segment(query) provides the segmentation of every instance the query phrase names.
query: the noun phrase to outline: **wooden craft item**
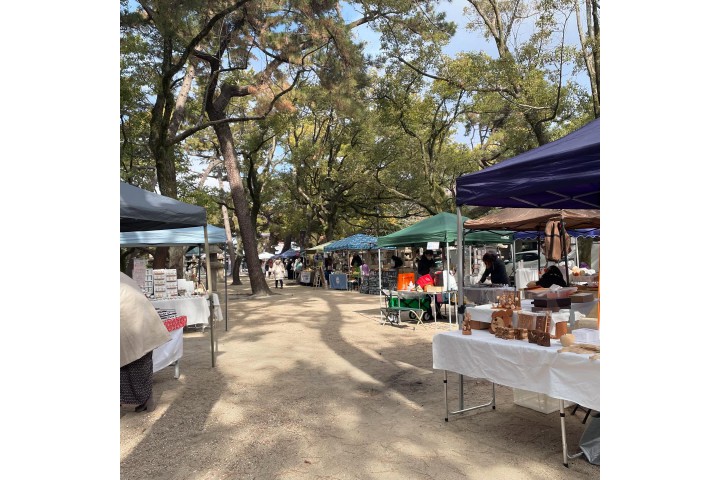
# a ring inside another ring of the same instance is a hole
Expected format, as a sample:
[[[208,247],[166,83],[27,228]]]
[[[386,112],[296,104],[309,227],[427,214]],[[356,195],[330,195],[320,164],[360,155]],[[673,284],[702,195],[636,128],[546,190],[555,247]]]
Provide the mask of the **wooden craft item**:
[[[486,330],[490,328],[490,324],[486,322],[484,322],[473,320],[469,320],[469,324],[471,329],[476,330]],[[493,332],[491,331],[491,333],[495,333]]]
[[[472,320],[470,312],[466,310],[464,316],[464,321],[467,320],[469,325],[469,329],[480,330],[485,330],[489,328],[490,324],[486,322],[479,322],[481,321]]]
[[[567,322],[559,322],[555,324],[555,334],[553,338],[558,339],[562,337],[563,335],[567,334]]]
[[[528,329],[522,328],[515,328],[515,339],[520,340],[524,340],[528,338]]]
[[[504,328],[500,338],[507,340],[511,340],[515,339],[515,329],[510,327],[506,328]]]
[[[506,327],[498,326],[495,332],[495,337],[507,340],[515,339],[515,329],[510,327]]]
[[[491,333],[495,333],[495,327],[508,327],[512,326],[512,310],[500,309],[498,310],[493,310],[491,315],[492,321],[491,319],[490,329]]]
[[[470,326],[470,322],[467,316],[466,316],[463,321],[462,326],[462,334],[465,335],[471,335],[472,333]]]
[[[538,332],[537,344],[541,346],[548,347],[551,345],[550,342],[551,337],[549,333],[547,332]]]
[[[530,329],[532,330],[528,330],[528,342],[531,343],[537,344],[538,340],[538,331],[536,330]]]
[[[550,330],[551,322],[551,312],[546,312],[545,316],[537,316],[536,319],[535,329],[541,332],[547,332]]]
[[[535,326],[536,316],[531,314],[522,312],[518,312],[518,320],[517,327],[524,329],[535,329],[536,325]]]

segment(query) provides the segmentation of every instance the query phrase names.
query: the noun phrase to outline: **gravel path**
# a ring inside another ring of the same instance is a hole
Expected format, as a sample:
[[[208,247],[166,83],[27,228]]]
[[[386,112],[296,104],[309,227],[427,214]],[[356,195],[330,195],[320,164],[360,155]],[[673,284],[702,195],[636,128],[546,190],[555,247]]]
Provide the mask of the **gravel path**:
[[[497,386],[497,410],[473,411],[444,423],[443,373],[432,369],[432,336],[451,327],[446,322],[415,327],[411,322],[400,327],[378,324],[378,297],[295,285],[292,280],[270,297],[250,298],[248,280],[243,286],[228,286],[228,332],[223,321],[215,329],[219,344],[216,367],[211,369],[209,331],[186,331],[180,379],[173,378],[173,366],[154,374],[155,411],[139,413],[122,406],[120,413],[120,474],[124,480],[308,479],[599,479],[600,469],[581,458],[570,461],[570,469],[563,467],[558,413],[547,415],[513,404],[512,389]],[[492,384],[482,380],[466,379],[466,403],[489,398]],[[566,417],[569,451],[574,454],[585,426],[580,423],[584,414]],[[457,375],[449,375],[451,408],[457,408]],[[224,306],[224,284],[219,291]]]

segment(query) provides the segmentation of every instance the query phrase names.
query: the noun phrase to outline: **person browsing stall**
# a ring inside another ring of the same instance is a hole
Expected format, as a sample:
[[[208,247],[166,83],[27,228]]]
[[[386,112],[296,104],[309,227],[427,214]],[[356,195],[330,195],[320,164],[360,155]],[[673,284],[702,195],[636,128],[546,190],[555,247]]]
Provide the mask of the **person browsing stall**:
[[[492,284],[499,284],[508,285],[509,281],[504,263],[495,253],[488,252],[483,255],[482,260],[485,266],[485,270],[481,277],[480,282],[482,285],[489,276]]]

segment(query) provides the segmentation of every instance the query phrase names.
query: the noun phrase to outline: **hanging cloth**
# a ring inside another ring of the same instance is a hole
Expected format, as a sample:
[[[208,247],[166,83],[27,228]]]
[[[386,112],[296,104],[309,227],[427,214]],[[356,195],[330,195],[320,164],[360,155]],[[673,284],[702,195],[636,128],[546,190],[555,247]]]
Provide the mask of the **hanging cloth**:
[[[570,253],[571,248],[570,237],[566,230],[562,228],[561,222],[558,220],[552,220],[547,222],[545,229],[545,235],[543,248],[543,252],[547,261],[552,261],[557,262],[563,259],[564,254]],[[563,243],[565,247],[565,251],[563,253]]]

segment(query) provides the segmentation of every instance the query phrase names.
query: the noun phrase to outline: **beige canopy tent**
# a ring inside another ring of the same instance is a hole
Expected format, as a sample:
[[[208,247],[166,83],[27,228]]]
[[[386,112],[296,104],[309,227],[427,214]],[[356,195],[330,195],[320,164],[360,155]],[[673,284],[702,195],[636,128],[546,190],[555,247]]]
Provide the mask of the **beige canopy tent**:
[[[468,230],[488,230],[497,229],[519,231],[543,231],[548,221],[555,220],[562,220],[566,229],[599,228],[600,224],[600,210],[568,209],[509,208],[505,208],[488,214],[479,218],[465,221],[463,225]]]
[[[548,222],[555,221],[560,222],[564,229],[576,229],[599,228],[600,224],[600,210],[569,209],[509,208],[505,208],[490,213],[482,217],[464,222],[463,227],[470,230],[490,230],[497,229],[519,231],[532,231],[543,232]],[[563,245],[556,257],[567,254],[570,248]],[[565,262],[566,278],[569,278],[568,265],[566,257]],[[540,245],[538,241],[538,258],[540,255]],[[513,254],[513,264],[516,256]],[[545,256],[549,257],[547,251]]]

